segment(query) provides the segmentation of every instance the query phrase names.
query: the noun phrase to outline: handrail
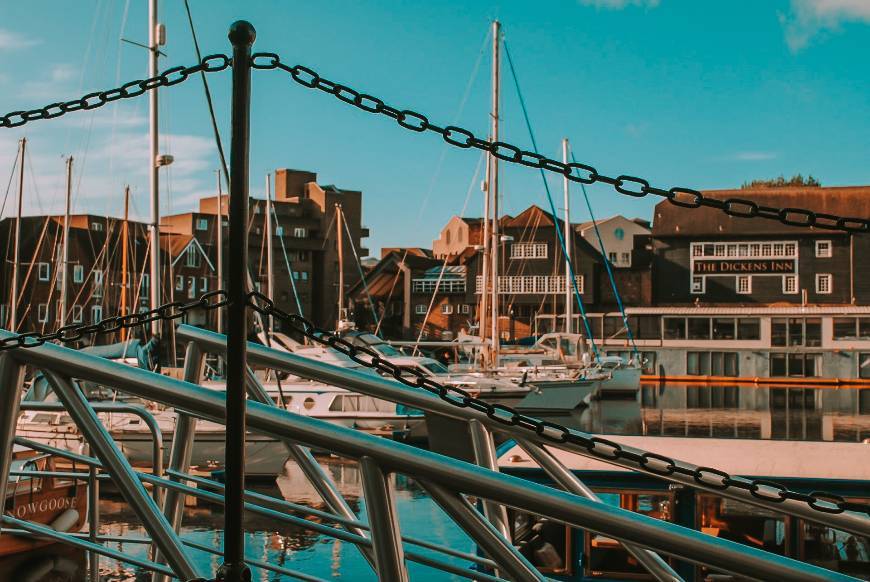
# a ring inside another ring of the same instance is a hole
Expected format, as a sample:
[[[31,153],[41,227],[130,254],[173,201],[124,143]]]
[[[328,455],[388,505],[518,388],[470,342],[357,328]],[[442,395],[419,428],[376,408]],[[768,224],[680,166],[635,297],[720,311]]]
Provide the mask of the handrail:
[[[489,428],[533,443],[561,449],[635,471],[778,512],[796,516],[863,536],[870,536],[870,518],[851,512],[832,514],[819,512],[802,503],[790,500],[778,502],[764,500],[754,496],[748,491],[736,488],[720,489],[696,481],[688,476],[677,473],[666,475],[642,469],[623,459],[606,459],[591,455],[588,449],[577,444],[553,442],[531,432],[495,421],[482,412],[454,406],[423,390],[413,389],[388,379],[371,374],[364,374],[350,368],[340,368],[327,363],[268,348],[260,344],[248,343],[248,355],[251,363],[287,372],[371,396],[403,404],[410,407],[465,421],[476,419]],[[207,330],[181,324],[177,329],[177,337],[197,343],[203,350],[221,353],[225,350],[224,336]],[[642,453],[632,447],[623,444],[623,450]],[[579,431],[574,431],[585,437],[593,436]],[[683,462],[687,467],[694,465]]]
[[[847,576],[723,539],[715,538],[687,528],[621,509],[609,507],[539,484],[491,471],[431,452],[414,448],[256,402],[247,405],[247,423],[251,430],[329,450],[339,455],[356,459],[371,457],[384,472],[400,472],[444,487],[454,492],[479,497],[532,512],[580,528],[610,536],[661,552],[708,565],[716,569],[755,578],[803,581],[808,580],[850,580]],[[13,352],[11,356],[18,361],[59,371],[66,375],[111,385],[135,395],[180,409],[193,411],[216,422],[222,422],[225,417],[226,400],[222,393],[199,386],[101,359],[55,345],[47,345]],[[148,481],[161,479],[143,474],[142,479]],[[386,535],[382,532],[372,540],[376,543]],[[374,384],[375,380],[370,377],[363,379]]]

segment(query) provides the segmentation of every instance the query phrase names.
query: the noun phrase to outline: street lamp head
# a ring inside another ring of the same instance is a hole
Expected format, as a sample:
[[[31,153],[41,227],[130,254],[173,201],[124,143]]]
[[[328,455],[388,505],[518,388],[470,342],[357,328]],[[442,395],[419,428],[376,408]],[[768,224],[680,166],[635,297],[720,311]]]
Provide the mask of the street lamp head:
[[[171,155],[165,154],[163,155],[158,155],[155,160],[155,165],[158,167],[171,165],[174,161],[174,157]]]

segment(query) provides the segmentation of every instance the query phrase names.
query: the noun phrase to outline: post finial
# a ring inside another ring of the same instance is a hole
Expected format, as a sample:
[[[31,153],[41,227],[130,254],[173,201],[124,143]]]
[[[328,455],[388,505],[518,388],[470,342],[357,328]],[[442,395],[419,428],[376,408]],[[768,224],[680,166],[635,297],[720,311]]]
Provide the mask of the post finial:
[[[232,24],[229,30],[228,37],[231,42],[234,46],[243,45],[249,46],[253,44],[256,38],[256,30],[250,22],[243,20],[238,20]]]

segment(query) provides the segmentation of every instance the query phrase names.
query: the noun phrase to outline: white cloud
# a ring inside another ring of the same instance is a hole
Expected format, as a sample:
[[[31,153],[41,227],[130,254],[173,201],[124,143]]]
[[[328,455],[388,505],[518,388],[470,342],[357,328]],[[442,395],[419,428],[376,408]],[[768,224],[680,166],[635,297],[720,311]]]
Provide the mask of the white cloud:
[[[792,52],[797,52],[806,47],[814,36],[823,31],[837,31],[843,22],[861,22],[870,23],[870,1],[866,0],[791,0],[790,10],[789,14],[780,14],[780,20],[784,29],[786,43]]]
[[[4,29],[0,29],[0,50],[14,50],[28,48],[41,44],[42,40],[31,36],[26,36],[14,31]]]
[[[578,0],[581,5],[592,6],[598,9],[622,10],[628,6],[638,6],[648,8],[655,8],[660,4],[660,0]]]
[[[67,64],[56,64],[51,67],[50,74],[51,81],[56,83],[67,82],[75,78],[78,70],[75,66]]]
[[[776,152],[762,151],[741,151],[725,157],[727,160],[734,161],[746,161],[750,162],[755,161],[763,161],[775,159],[779,156]]]

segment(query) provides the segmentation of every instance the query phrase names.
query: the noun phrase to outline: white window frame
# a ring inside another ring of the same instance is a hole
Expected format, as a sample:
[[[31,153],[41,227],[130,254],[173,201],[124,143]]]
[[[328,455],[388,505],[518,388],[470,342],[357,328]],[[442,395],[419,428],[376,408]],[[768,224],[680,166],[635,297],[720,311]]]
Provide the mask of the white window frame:
[[[182,275],[176,275],[175,278],[175,290],[180,291],[182,291],[184,287],[184,276]]]
[[[83,310],[81,305],[75,304],[72,308],[72,323],[82,323]]]
[[[420,315],[425,315],[427,312],[427,306],[424,304],[417,304],[415,307],[415,314]]]
[[[533,242],[521,242],[517,243],[512,243],[511,246],[510,259],[546,259],[548,256],[548,247],[547,243]]]
[[[294,227],[293,232],[293,237],[296,238],[305,238],[306,236],[306,229],[303,227]]]
[[[798,277],[795,275],[785,275],[782,279],[782,290],[783,294],[797,294],[799,290],[798,285]],[[790,280],[793,284],[790,288],[789,284]]]
[[[208,229],[208,219],[206,218],[197,218],[196,225],[196,230],[199,231],[207,231]]]
[[[103,271],[100,269],[93,269],[92,274],[93,272],[93,281],[95,286],[100,286],[103,282]]]
[[[192,276],[188,276],[188,298],[194,298],[196,293],[196,277]]]
[[[752,294],[752,275],[738,275],[736,278],[736,283],[735,288],[737,294]],[[745,283],[745,287],[741,290],[741,283]]]
[[[462,314],[469,314],[470,312],[470,305],[468,304],[461,304],[460,309]]]
[[[73,283],[82,283],[84,279],[84,269],[83,265],[73,265]]]
[[[200,291],[205,294],[208,290],[208,282],[207,277],[202,276],[204,277],[200,277]]]
[[[149,296],[150,282],[150,274],[144,272],[141,277],[140,285],[139,290],[139,294],[140,298],[145,298]]]
[[[308,279],[308,275],[309,275],[307,271],[301,271],[301,278],[303,281],[307,281]]]
[[[690,281],[690,293],[696,295],[705,294],[706,288],[706,277],[693,275]],[[696,284],[700,284],[697,287]]]
[[[832,258],[832,240],[815,240],[815,256],[818,258]]]
[[[91,322],[95,324],[101,322],[102,318],[103,309],[102,311],[102,305],[93,305],[91,308]]]
[[[833,290],[833,278],[831,274],[827,273],[818,273],[815,277],[815,290],[817,294],[831,294]],[[827,289],[823,290],[823,288],[826,284]],[[827,281],[827,284],[823,283],[823,281]]]
[[[452,315],[453,313],[453,305],[449,303],[445,303],[441,305],[441,314],[444,315]]]
[[[95,232],[100,232],[104,231],[104,226],[102,223],[98,222],[91,222],[91,230]]]
[[[195,245],[190,245],[186,251],[185,264],[188,267],[196,268],[200,267],[201,263],[199,254],[196,249]]]
[[[47,321],[48,317],[48,303],[39,303],[37,311],[37,321],[42,323]]]
[[[49,281],[51,274],[50,264],[45,262],[38,262],[38,277],[39,281]]]

